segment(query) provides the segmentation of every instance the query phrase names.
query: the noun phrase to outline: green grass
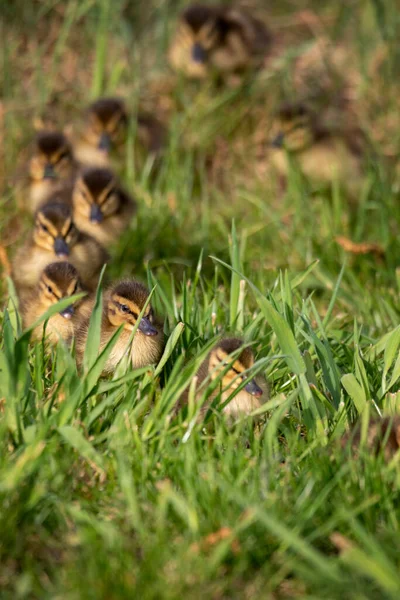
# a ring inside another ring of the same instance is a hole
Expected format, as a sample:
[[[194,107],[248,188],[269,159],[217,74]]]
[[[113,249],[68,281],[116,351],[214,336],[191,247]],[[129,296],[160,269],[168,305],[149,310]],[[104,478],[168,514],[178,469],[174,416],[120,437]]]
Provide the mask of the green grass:
[[[0,589],[2,598],[281,598],[396,599],[400,597],[399,529],[400,525],[399,465],[362,451],[357,459],[340,447],[340,437],[360,415],[390,414],[399,410],[400,369],[398,180],[394,169],[400,146],[398,120],[399,12],[394,2],[319,3],[310,1],[273,3],[269,18],[276,32],[290,35],[294,45],[276,73],[264,75],[241,91],[170,82],[164,53],[180,2],[112,2],[108,0],[18,2],[5,1],[0,74],[0,127],[1,241],[10,256],[31,225],[16,213],[12,177],[21,152],[33,134],[32,118],[43,115],[63,124],[79,117],[80,111],[97,93],[121,93],[132,109],[143,105],[164,112],[166,98],[172,103],[169,144],[160,165],[146,164],[137,152],[132,133],[121,177],[137,196],[139,215],[114,251],[107,276],[135,275],[148,283],[156,311],[164,315],[169,342],[159,367],[134,371],[122,364],[110,381],[99,377],[108,348],[99,357],[94,342],[87,349],[82,377],[69,350],[61,345],[50,354],[43,343],[29,344],[29,332],[23,332],[5,278],[3,286],[2,339],[0,353]],[[292,173],[286,192],[280,196],[257,162],[254,135],[267,128],[269,105],[292,90],[290,60],[315,34],[302,24],[300,9],[318,17],[335,43],[348,43],[361,78],[356,106],[375,151],[366,169],[365,193],[353,207],[340,189],[311,193],[308,183]],[[217,406],[208,416],[206,426],[197,423],[193,402],[174,418],[174,406],[213,342],[222,332],[243,336],[256,349],[256,368],[268,383],[269,393],[261,414],[229,426]],[[337,236],[381,245],[382,254],[347,254],[336,241]],[[370,66],[377,54],[386,58],[375,72]],[[170,91],[156,88],[160,76]],[[96,310],[91,340],[96,341]]]

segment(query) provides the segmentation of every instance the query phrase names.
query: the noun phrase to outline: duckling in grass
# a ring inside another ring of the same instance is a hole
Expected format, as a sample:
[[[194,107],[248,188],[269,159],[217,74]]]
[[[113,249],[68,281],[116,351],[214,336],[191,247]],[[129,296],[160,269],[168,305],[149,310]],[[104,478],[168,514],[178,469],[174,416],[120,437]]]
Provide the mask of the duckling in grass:
[[[224,77],[260,67],[271,46],[271,36],[267,28],[262,21],[258,20],[242,8],[229,6],[212,6],[200,4],[192,4],[181,15],[176,32],[169,50],[169,60],[172,68],[190,78],[202,79],[213,73]]]
[[[31,288],[36,285],[44,268],[51,262],[68,260],[78,271],[84,286],[90,290],[95,289],[101,269],[108,260],[109,256],[103,247],[94,239],[78,230],[73,223],[71,208],[65,204],[54,202],[49,202],[41,207],[36,213],[33,231],[25,243],[17,252],[12,264],[12,274],[17,290],[20,294],[23,288]]]
[[[108,166],[110,162],[110,156],[114,150],[118,154],[126,142],[129,118],[125,103],[120,98],[99,98],[88,107],[80,132],[75,135],[73,144],[76,157],[83,164],[89,166]],[[158,120],[152,116],[139,113],[136,124],[138,141],[151,153],[157,153],[163,145],[165,134],[164,128]]]
[[[17,188],[18,204],[30,212],[35,213],[39,206],[49,198],[59,187],[61,183],[66,181],[73,177],[77,169],[77,164],[74,158],[70,144],[62,132],[56,131],[40,131],[37,135],[33,147],[32,155],[25,168],[26,173],[20,175],[27,180],[21,183],[17,181]]]
[[[63,261],[49,264],[42,272],[38,283],[32,290],[21,298],[21,311],[24,327],[30,327],[53,305],[59,301],[83,291],[80,281],[78,272],[72,264]],[[46,325],[46,336],[50,343],[55,344],[62,338],[66,341],[70,340],[74,334],[76,324],[83,316],[84,305],[81,301],[77,301],[50,318]],[[34,329],[31,337],[36,340],[42,339],[44,327],[44,322]]]
[[[82,231],[90,235],[105,247],[116,242],[129,225],[131,219],[136,209],[136,202],[122,189],[111,170],[106,168],[94,167],[84,171],[76,181],[72,194],[73,210],[73,220],[77,227]]]
[[[132,340],[130,348],[128,347],[131,334],[138,320],[139,315],[148,300],[149,290],[142,284],[133,280],[123,280],[104,293],[100,349],[104,348],[118,328],[122,325],[122,332],[104,367],[103,375],[111,374],[115,369],[125,354],[129,352],[133,367],[138,368],[157,363],[160,359],[164,348],[164,337],[162,324],[155,316],[153,310],[149,302],[139,323],[138,328]],[[78,363],[82,363],[89,327],[89,318],[85,318],[81,323],[76,333],[76,347]]]
[[[196,375],[197,381],[196,386],[197,390],[207,379],[210,383],[217,379],[221,382],[202,407],[202,412],[205,413],[214,399],[221,393],[221,403],[225,402],[234,391],[246,380],[246,384],[223,409],[223,413],[234,419],[251,413],[262,405],[261,398],[263,391],[254,379],[249,378],[247,372],[254,364],[254,355],[250,347],[244,347],[244,343],[241,339],[233,338],[225,338],[216,344],[198,370]],[[181,400],[180,405],[187,403],[189,390],[186,390]],[[198,394],[200,398],[207,384],[204,384]]]
[[[272,128],[270,160],[279,175],[286,178],[289,172],[291,159],[298,165],[305,177],[315,184],[329,186],[336,181],[349,191],[351,195],[355,195],[361,188],[363,179],[362,166],[362,156],[359,132],[347,135],[342,131],[329,129],[320,123],[318,119],[308,107],[301,103],[281,105]]]

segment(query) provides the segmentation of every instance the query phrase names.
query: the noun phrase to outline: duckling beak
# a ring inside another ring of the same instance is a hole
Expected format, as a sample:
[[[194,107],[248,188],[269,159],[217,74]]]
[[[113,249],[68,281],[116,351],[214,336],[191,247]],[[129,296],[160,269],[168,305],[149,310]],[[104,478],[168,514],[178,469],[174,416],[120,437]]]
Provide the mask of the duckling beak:
[[[99,141],[98,148],[106,152],[110,151],[111,145],[111,140],[109,134],[105,133],[102,133]]]
[[[272,147],[277,148],[282,148],[284,143],[284,134],[281,132],[272,140],[271,145]]]
[[[101,210],[99,206],[95,204],[94,203],[91,207],[90,216],[90,221],[93,223],[101,223],[103,220],[103,215]]]
[[[54,241],[54,250],[57,256],[61,258],[62,257],[67,257],[69,254],[69,248],[67,244],[63,238],[59,237],[56,237]]]
[[[256,397],[258,397],[262,396],[263,392],[261,388],[257,385],[254,379],[248,382],[244,388],[248,393]]]
[[[138,328],[144,335],[149,336],[154,336],[158,334],[158,330],[152,325],[147,317],[142,317],[142,318],[138,326]]]
[[[61,316],[67,319],[71,319],[74,314],[74,307],[71,305],[66,308],[59,313]]]
[[[195,62],[200,63],[205,63],[207,58],[207,56],[206,52],[203,47],[199,43],[195,43],[192,48],[192,58]]]
[[[56,177],[56,176],[53,165],[50,163],[48,163],[45,165],[43,177],[45,179],[52,179]]]

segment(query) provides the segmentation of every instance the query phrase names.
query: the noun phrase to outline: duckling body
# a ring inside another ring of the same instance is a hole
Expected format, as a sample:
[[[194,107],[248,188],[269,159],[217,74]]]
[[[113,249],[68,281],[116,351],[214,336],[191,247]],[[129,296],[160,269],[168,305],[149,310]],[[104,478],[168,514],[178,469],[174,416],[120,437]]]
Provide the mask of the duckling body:
[[[207,77],[213,72],[223,75],[241,72],[248,69],[260,66],[271,45],[271,37],[265,25],[242,8],[225,6],[217,7],[207,5],[195,4],[190,6],[182,13],[177,30],[169,51],[169,60],[172,68],[190,78],[201,79]]]
[[[325,186],[338,182],[342,185],[352,194],[357,194],[362,184],[363,176],[362,169],[361,150],[355,134],[353,140],[349,139],[339,131],[328,130],[319,126],[305,108],[294,105],[285,107],[281,111],[273,137],[270,157],[271,163],[278,174],[286,179],[292,165],[296,165],[308,180],[313,184]]]
[[[92,168],[84,171],[76,181],[72,195],[74,224],[83,232],[89,235],[106,247],[116,242],[129,225],[131,219],[136,209],[136,205],[132,198],[124,191],[118,183],[112,171],[106,168]]]
[[[71,210],[66,204],[50,203],[42,206],[36,214],[34,230],[26,242],[19,250],[14,259],[12,267],[13,278],[19,292],[24,289],[34,287],[37,283],[41,273],[49,263],[68,260],[78,271],[83,284],[89,290],[95,289],[101,269],[108,259],[108,254],[96,240],[78,230],[73,223]]]
[[[78,167],[72,152],[71,146],[62,132],[54,131],[42,131],[37,134],[33,147],[32,155],[25,169],[26,173],[21,175],[28,180],[17,187],[18,204],[33,214],[52,194],[58,190],[63,183],[74,177]]]
[[[227,338],[220,341],[211,351],[196,373],[197,382],[196,387],[198,389],[197,398],[200,399],[204,391],[206,385],[216,379],[220,379],[221,383],[212,393],[200,412],[205,413],[214,399],[220,395],[222,404],[227,401],[230,396],[247,377],[246,371],[254,365],[254,356],[250,348],[243,347],[243,341],[236,338]],[[223,409],[223,413],[231,419],[236,419],[241,416],[249,414],[262,405],[261,398],[263,392],[254,379],[248,379],[246,386],[234,396],[230,402]],[[181,398],[180,405],[187,403],[188,389]]]
[[[69,262],[58,262],[47,265],[41,274],[39,281],[33,289],[21,298],[21,311],[24,328],[31,327],[51,306],[60,300],[83,291],[80,283],[78,271]],[[73,337],[77,323],[86,315],[83,302],[79,301],[49,318],[46,327],[46,337],[51,344],[57,344],[59,340],[69,341]],[[43,322],[32,331],[32,340],[42,340],[45,326]]]
[[[123,329],[118,340],[108,358],[103,370],[103,375],[111,374],[125,355],[129,352],[133,368],[138,368],[157,363],[161,357],[164,345],[164,337],[161,324],[156,318],[149,303],[137,329],[129,348],[130,336],[140,313],[146,303],[149,293],[146,287],[139,282],[127,280],[118,283],[104,294],[103,313],[102,317],[100,350],[105,347],[118,328],[122,325]],[[82,362],[84,352],[86,344],[89,326],[89,318],[83,320],[76,334],[76,344],[78,363]]]

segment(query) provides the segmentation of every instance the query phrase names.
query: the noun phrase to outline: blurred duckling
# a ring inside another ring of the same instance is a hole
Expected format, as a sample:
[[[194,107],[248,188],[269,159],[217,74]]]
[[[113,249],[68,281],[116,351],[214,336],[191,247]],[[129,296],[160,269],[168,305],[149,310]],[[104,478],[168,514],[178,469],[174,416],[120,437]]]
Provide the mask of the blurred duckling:
[[[81,131],[74,143],[74,152],[79,162],[85,165],[107,166],[110,162],[110,152],[114,150],[118,151],[125,142],[127,133],[128,118],[124,102],[120,98],[101,98],[92,103],[87,109]]]
[[[79,272],[82,282],[87,289],[92,290],[96,287],[100,271],[109,258],[104,248],[94,239],[78,230],[73,223],[71,208],[65,204],[54,202],[49,202],[41,207],[36,213],[33,231],[26,242],[15,255],[12,266],[12,273],[17,289],[21,293],[22,289],[35,287],[44,268],[52,262],[69,260]]]
[[[25,328],[32,326],[48,309],[59,301],[83,291],[80,281],[78,272],[72,264],[63,261],[51,263],[44,269],[36,286],[21,299],[21,311],[23,322]],[[70,340],[74,334],[76,325],[84,315],[83,311],[85,304],[78,300],[50,318],[46,325],[46,338],[53,344],[57,344],[60,338],[66,341]],[[41,340],[43,336],[44,322],[34,329],[31,337],[36,340]]]
[[[89,106],[86,112],[85,119],[80,132],[75,137],[73,144],[75,154],[80,163],[89,166],[109,166],[111,161],[111,155],[114,151],[118,154],[124,146],[127,137],[129,118],[125,104],[120,98],[100,98]],[[137,137],[140,143],[148,152],[157,154],[163,146],[165,135],[165,130],[161,123],[151,115],[139,114],[137,118]]]
[[[156,363],[160,360],[164,346],[163,324],[155,317],[153,310],[149,302],[139,323],[138,328],[132,340],[130,350],[128,346],[131,334],[138,320],[139,314],[148,300],[149,290],[142,284],[133,280],[125,280],[116,284],[104,294],[100,350],[104,348],[118,328],[122,325],[122,332],[103,369],[103,375],[111,374],[115,369],[125,354],[129,351],[133,368],[139,368]],[[76,347],[78,363],[82,362],[88,334],[89,324],[89,318],[85,318],[76,332]]]
[[[220,380],[220,385],[215,389],[202,408],[202,412],[205,413],[214,399],[221,392],[221,403],[225,402],[234,391],[246,380],[246,384],[223,409],[224,414],[233,419],[249,414],[262,405],[261,398],[263,391],[254,379],[249,378],[247,372],[254,364],[254,355],[250,347],[243,347],[244,343],[241,339],[233,338],[225,338],[216,344],[198,370],[196,375],[197,381],[196,388],[198,389],[207,379],[210,383],[216,379]],[[180,405],[187,403],[189,390],[186,390],[181,400]],[[204,392],[204,384],[199,392],[198,397]]]
[[[261,66],[265,56],[271,48],[271,36],[264,23],[254,17],[242,8],[226,6],[217,7],[199,4],[192,4],[181,15],[176,32],[169,50],[169,60],[173,69],[192,79],[202,79],[214,73],[223,77],[242,72]]]
[[[136,208],[136,204],[130,196],[122,189],[111,170],[107,168],[95,167],[83,171],[80,177],[76,180],[72,195],[73,211],[73,220],[77,227],[82,231],[90,235],[100,243],[105,246],[115,243],[128,226]]]
[[[359,132],[345,132],[328,128],[321,124],[318,119],[308,107],[301,103],[281,105],[272,127],[270,160],[279,175],[286,178],[290,169],[291,159],[297,164],[305,177],[315,184],[330,185],[336,180],[351,193],[356,194],[360,189],[363,181],[362,166],[362,152]]]
[[[366,449],[376,455],[381,452],[383,452],[384,457],[387,462],[393,458],[393,457],[400,448],[400,415],[396,415],[382,418],[371,418],[369,422],[366,436],[365,445]],[[353,453],[358,455],[361,439],[361,423],[358,422],[353,431],[346,433],[341,440],[341,444],[343,448],[350,446]]]
[[[49,198],[51,194],[57,190],[61,183],[68,180],[75,175],[77,164],[74,158],[71,147],[67,139],[62,132],[56,131],[47,131],[45,130],[38,133],[34,142],[32,154],[26,167],[26,176],[28,180],[25,184],[17,185],[18,204],[33,214],[35,213],[39,206]],[[24,178],[25,174],[21,174]]]

